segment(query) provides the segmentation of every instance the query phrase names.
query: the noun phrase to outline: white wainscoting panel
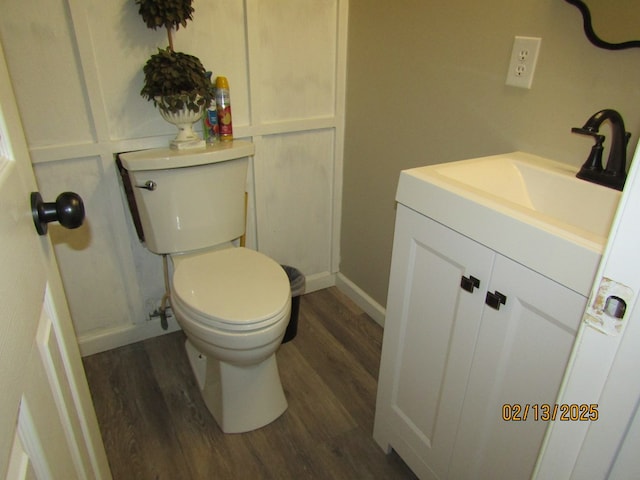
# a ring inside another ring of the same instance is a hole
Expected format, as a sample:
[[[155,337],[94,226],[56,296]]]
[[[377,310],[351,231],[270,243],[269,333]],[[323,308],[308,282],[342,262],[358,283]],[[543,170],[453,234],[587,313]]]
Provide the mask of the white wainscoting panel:
[[[158,319],[148,317],[159,305],[164,291],[161,258],[148,252],[136,236],[115,163],[116,153],[165,146],[176,132],[139,93],[143,82],[142,68],[148,57],[167,43],[165,30],[147,30],[133,0],[48,0],[45,5],[36,0],[5,0],[2,6],[13,14],[0,16],[0,34],[39,184],[45,201],[52,201],[64,190],[76,191],[83,197],[88,216],[84,227],[68,231],[52,224],[50,228],[82,353],[90,354],[163,333]],[[308,291],[334,284],[339,265],[339,248],[348,0],[194,0],[194,20],[174,33],[175,49],[196,55],[213,75],[226,75],[230,84],[235,137],[256,142],[247,184],[249,192],[247,245],[273,256],[277,261],[295,266],[307,276]],[[168,331],[178,328],[172,318]]]

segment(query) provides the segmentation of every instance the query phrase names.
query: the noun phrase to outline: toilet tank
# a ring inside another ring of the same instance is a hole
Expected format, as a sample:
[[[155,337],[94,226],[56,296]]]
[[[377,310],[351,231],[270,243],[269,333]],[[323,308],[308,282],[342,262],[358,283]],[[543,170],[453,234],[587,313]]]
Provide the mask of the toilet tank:
[[[154,253],[163,254],[185,252],[209,247],[231,241],[241,236],[245,230],[245,196],[248,162],[248,157],[254,154],[254,146],[251,142],[235,141],[206,147],[206,150],[182,151],[167,149],[155,149],[119,154],[119,160],[132,186],[135,208],[139,217],[147,248]]]

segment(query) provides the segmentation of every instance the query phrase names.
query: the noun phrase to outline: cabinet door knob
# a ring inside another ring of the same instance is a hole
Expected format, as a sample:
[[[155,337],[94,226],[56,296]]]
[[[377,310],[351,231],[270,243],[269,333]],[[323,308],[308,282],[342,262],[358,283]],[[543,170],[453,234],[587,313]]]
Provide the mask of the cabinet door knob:
[[[474,289],[475,288],[479,288],[480,282],[480,280],[472,276],[467,277],[463,276],[461,278],[461,282],[460,284],[461,288],[469,292],[473,293]]]
[[[506,303],[507,297],[501,293],[496,290],[495,293],[487,292],[485,302],[487,305],[499,311],[501,303],[503,305],[507,304]]]

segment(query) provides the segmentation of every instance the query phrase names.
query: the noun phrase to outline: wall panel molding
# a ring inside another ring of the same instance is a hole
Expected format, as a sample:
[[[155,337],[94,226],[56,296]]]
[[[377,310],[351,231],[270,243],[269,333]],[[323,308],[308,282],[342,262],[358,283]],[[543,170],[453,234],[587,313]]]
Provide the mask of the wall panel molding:
[[[142,83],[142,67],[153,50],[166,44],[166,33],[146,29],[132,0],[51,0],[46,12],[36,0],[6,0],[7,7],[30,17],[30,24],[4,16],[0,21],[0,32],[40,187],[49,196],[66,189],[82,189],[90,228],[79,242],[70,233],[59,240],[56,249],[83,354],[121,345],[162,333],[148,316],[159,304],[164,289],[160,258],[147,251],[136,237],[113,159],[118,152],[165,147],[175,135],[174,127],[164,122],[151,104],[138,96]],[[309,279],[309,290],[332,285],[339,265],[339,249],[346,78],[347,0],[244,0],[238,3],[221,0],[194,0],[195,19],[175,34],[176,49],[197,55],[210,70],[230,78],[235,137],[255,141],[256,151],[248,180],[251,202],[247,231],[248,245],[274,255],[279,262],[297,266]],[[44,92],[38,80],[49,82],[50,90]],[[82,278],[85,285],[73,283],[75,278]],[[43,105],[47,115],[35,113]],[[97,285],[89,294],[83,287]],[[112,286],[101,291],[99,285]]]

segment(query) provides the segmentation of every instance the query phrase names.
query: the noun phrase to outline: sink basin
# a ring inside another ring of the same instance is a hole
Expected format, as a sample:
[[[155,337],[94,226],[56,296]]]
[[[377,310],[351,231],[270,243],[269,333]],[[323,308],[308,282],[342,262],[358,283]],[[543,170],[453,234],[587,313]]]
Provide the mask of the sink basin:
[[[577,167],[522,152],[505,154],[434,165],[402,171],[397,196],[398,201],[503,254],[587,296],[615,214],[621,192],[575,178]]]
[[[510,154],[438,165],[433,168],[436,174],[474,189],[479,195],[488,195],[531,211],[585,231],[600,237],[607,237],[620,196],[619,191],[587,182],[575,177],[577,170],[565,164],[534,156],[521,153]]]

